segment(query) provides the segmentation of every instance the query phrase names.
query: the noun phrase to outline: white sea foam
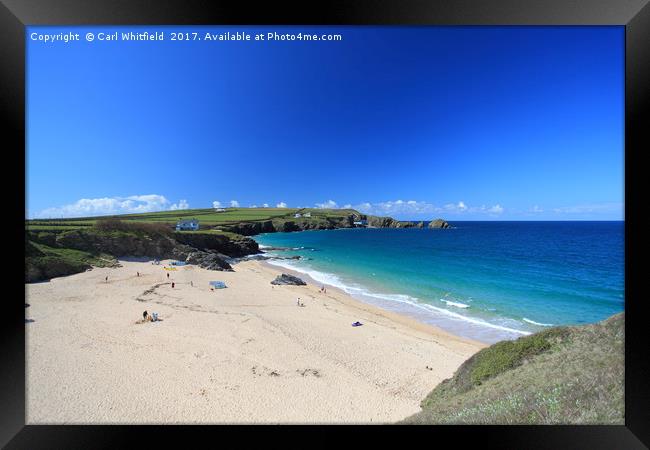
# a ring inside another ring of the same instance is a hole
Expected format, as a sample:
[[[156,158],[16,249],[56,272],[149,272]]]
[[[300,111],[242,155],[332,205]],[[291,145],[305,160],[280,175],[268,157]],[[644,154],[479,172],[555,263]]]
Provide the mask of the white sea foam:
[[[427,303],[420,302],[417,298],[402,294],[389,294],[372,292],[362,286],[345,284],[338,276],[323,272],[318,271],[303,265],[298,265],[285,261],[272,260],[274,261],[266,261],[271,264],[306,274],[317,282],[336,287],[351,295],[369,298],[373,298],[386,301],[402,303],[425,311],[430,314],[441,315],[454,320],[468,322],[481,327],[486,327],[505,332],[523,335],[530,335],[530,332],[525,331],[489,322],[476,318],[463,315],[449,310],[445,308],[439,308]]]
[[[449,306],[452,306],[465,309],[470,307],[471,306],[463,303],[451,301],[443,299],[441,299],[439,300],[445,303]]]
[[[524,317],[522,320],[531,324],[546,327],[550,327],[554,326],[553,324],[549,324],[541,323],[528,319]]]

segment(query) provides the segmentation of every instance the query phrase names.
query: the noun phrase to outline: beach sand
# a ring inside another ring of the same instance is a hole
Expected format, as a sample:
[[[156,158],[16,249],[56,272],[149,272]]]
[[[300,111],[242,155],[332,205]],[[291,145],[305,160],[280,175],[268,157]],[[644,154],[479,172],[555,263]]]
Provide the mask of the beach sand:
[[[195,266],[185,266],[169,272],[149,262],[121,261],[121,268],[100,268],[47,282],[26,285],[27,302],[26,321],[26,424],[293,423],[392,423],[419,411],[419,402],[442,380],[451,376],[457,367],[485,344],[457,337],[435,328],[355,300],[340,290],[329,288],[326,294],[319,292],[320,285],[271,287],[270,281],[282,271],[258,261],[238,262],[234,272],[211,272]],[[144,311],[157,312],[162,322],[136,324]],[[229,288],[210,291],[209,280],[223,280]],[[306,307],[295,304],[299,296]],[[352,327],[354,321],[362,322],[364,326]]]

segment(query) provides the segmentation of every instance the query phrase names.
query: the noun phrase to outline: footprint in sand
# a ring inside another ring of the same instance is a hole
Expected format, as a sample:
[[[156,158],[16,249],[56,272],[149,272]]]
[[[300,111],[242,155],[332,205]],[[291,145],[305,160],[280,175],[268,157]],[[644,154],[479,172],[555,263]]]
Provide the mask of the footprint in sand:
[[[194,355],[197,358],[203,358],[207,357],[207,354],[205,352],[199,351],[201,352],[195,352]]]
[[[314,369],[306,369],[302,370],[296,370],[300,375],[304,377],[309,376],[313,376],[319,378],[322,376],[318,370]]]
[[[251,369],[252,373],[257,376],[261,376],[265,374],[269,376],[277,377],[281,375],[277,370],[272,370],[266,367],[260,368],[257,367],[259,366],[253,366]]]

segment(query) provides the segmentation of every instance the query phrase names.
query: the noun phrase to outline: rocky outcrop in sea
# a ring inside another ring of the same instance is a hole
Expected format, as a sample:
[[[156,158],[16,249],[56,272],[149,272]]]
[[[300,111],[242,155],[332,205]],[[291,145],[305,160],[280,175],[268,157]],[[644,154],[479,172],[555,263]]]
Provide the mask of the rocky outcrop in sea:
[[[450,227],[449,223],[442,219],[438,219],[431,221],[428,226],[428,228],[433,229],[445,229],[450,228]]]

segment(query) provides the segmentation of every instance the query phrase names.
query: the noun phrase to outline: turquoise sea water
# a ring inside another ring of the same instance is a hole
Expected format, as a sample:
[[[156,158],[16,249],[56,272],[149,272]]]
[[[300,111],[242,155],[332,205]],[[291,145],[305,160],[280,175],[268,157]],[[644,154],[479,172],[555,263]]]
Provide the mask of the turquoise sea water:
[[[272,250],[267,253],[279,256],[301,256],[301,260],[273,260],[269,262],[308,274],[318,282],[335,286],[366,302],[413,317],[457,334],[489,343],[504,339],[510,339],[554,325],[592,323],[624,310],[624,222],[455,222],[452,229],[350,229],[263,234],[255,237],[261,246],[283,247],[291,250]]]

